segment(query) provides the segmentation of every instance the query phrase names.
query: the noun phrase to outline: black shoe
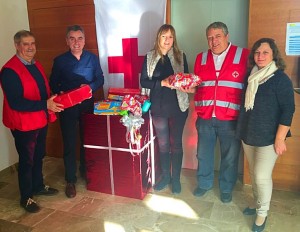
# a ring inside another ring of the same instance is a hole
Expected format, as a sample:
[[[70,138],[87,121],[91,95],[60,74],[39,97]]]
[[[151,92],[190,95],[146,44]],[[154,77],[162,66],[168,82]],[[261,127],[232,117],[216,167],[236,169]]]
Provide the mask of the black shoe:
[[[254,232],[262,232],[265,228],[266,223],[267,219],[267,218],[266,216],[264,223],[263,224],[259,226],[254,223],[256,222],[253,223],[252,230]]]
[[[45,185],[43,189],[35,193],[34,195],[43,195],[50,196],[58,194],[58,190],[50,187],[46,185]]]
[[[203,196],[206,192],[210,190],[209,188],[208,190],[197,187],[194,191],[193,194],[194,196],[199,197]]]
[[[224,203],[228,203],[232,201],[232,193],[221,193],[221,201]]]
[[[31,213],[35,213],[39,211],[40,209],[40,208],[34,200],[30,198],[26,199],[28,200],[22,201],[21,200],[20,204],[27,212]]]
[[[155,191],[160,191],[166,188],[167,188],[170,183],[170,178],[168,177],[164,177],[156,184],[155,185],[153,188]]]
[[[172,180],[172,193],[176,195],[176,194],[180,194],[181,192],[181,184],[179,180]]]
[[[244,209],[243,214],[246,215],[255,215],[256,213],[256,208],[250,208],[248,207]]]
[[[75,184],[71,183],[67,183],[65,191],[66,196],[69,198],[74,198],[76,195],[76,191]]]

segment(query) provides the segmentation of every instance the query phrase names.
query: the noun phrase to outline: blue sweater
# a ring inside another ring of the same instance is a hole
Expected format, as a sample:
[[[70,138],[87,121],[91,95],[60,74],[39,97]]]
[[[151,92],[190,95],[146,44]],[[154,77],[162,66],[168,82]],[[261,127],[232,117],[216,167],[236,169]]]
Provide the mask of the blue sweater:
[[[244,108],[245,98],[244,100],[245,91],[244,91],[240,114],[238,120],[236,135],[240,139],[245,143],[252,146],[257,146],[259,147],[274,144],[277,131],[279,124],[287,126],[291,126],[293,114],[295,110],[294,95],[292,83],[288,76],[282,70],[277,70],[271,78],[266,82],[260,85],[259,86],[255,97],[254,108],[245,112],[245,106]],[[290,132],[286,135],[290,137]]]
[[[55,58],[50,78],[50,85],[52,92],[56,94],[62,91],[64,92],[72,89],[79,88],[81,84],[89,84],[93,92],[103,85],[104,81],[103,73],[100,65],[99,58],[94,54],[88,51],[84,50],[79,60],[69,51]]]
[[[16,72],[9,68],[4,68],[0,76],[2,87],[7,99],[9,106],[13,109],[17,111],[28,112],[33,112],[41,110],[47,110],[47,100],[48,98],[44,79],[42,75],[38,69],[35,64],[25,65],[25,66],[35,80],[39,89],[41,97],[41,100],[37,101],[31,100],[24,98],[23,93],[23,86],[21,80]]]

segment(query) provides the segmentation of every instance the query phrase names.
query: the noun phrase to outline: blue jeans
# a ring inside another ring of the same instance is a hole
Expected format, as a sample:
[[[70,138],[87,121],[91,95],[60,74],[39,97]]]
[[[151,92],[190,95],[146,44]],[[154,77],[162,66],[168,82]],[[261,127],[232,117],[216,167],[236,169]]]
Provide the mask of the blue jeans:
[[[235,134],[236,127],[237,121],[229,121],[219,120],[215,118],[207,120],[197,118],[196,125],[198,133],[198,145],[197,150],[198,166],[197,175],[198,187],[207,190],[213,188],[214,176],[214,168],[215,146],[218,137],[220,143],[221,159],[219,175],[219,185],[221,193],[228,193],[232,192],[236,182],[238,174],[238,163],[241,146],[240,140],[236,139]]]

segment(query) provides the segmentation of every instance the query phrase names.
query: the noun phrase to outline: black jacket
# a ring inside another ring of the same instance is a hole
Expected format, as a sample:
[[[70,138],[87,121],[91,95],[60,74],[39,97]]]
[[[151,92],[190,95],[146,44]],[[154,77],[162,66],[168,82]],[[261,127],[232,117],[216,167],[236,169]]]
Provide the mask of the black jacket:
[[[248,145],[255,146],[266,146],[274,144],[278,126],[279,124],[287,126],[291,126],[293,114],[295,110],[294,95],[292,83],[288,76],[282,70],[277,70],[271,78],[266,82],[260,85],[259,86],[255,98],[253,110],[249,110],[245,113],[244,101],[245,103],[245,93],[247,85],[244,91],[240,113],[238,120],[236,136]],[[286,135],[290,137],[290,132]]]

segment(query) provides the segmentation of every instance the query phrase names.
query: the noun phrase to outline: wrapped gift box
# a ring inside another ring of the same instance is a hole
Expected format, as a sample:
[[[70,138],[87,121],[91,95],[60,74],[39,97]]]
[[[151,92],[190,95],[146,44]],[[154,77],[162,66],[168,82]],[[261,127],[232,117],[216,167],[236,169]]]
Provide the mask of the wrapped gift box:
[[[120,106],[121,106],[121,102],[119,101],[99,101],[94,103],[94,114],[101,115],[119,115],[120,111],[121,111]]]
[[[123,96],[130,94],[128,95],[139,95],[141,94],[141,90],[139,89],[123,88],[109,88],[108,93],[109,94]]]
[[[64,105],[64,108],[68,108],[80,103],[83,101],[92,97],[92,91],[89,85],[84,85],[82,87],[68,91],[67,91],[62,94],[57,95],[53,100],[58,103],[60,103]]]
[[[175,74],[170,76],[169,79],[169,84],[175,88],[179,88],[181,87],[186,88],[195,87],[201,84],[202,82],[201,78],[198,76],[194,74],[190,73],[177,73]]]
[[[124,96],[122,96],[114,94],[108,94],[107,99],[113,101],[123,101]]]
[[[155,146],[150,116],[149,114],[144,115],[144,123],[141,127],[140,132],[142,136],[139,148],[134,145],[130,148],[130,144],[126,141],[126,127],[120,122],[121,116],[113,116],[86,114],[84,117],[84,142],[86,165],[87,190],[89,190],[111,194],[139,199],[143,199],[149,189],[154,183],[155,176],[154,165],[154,150],[158,146]]]

